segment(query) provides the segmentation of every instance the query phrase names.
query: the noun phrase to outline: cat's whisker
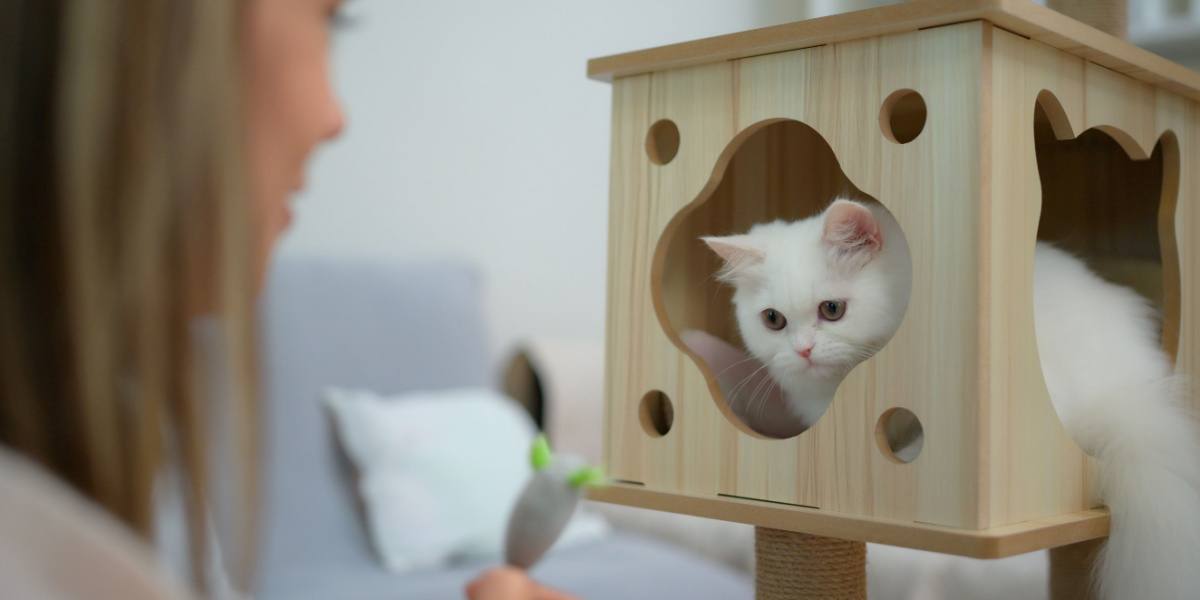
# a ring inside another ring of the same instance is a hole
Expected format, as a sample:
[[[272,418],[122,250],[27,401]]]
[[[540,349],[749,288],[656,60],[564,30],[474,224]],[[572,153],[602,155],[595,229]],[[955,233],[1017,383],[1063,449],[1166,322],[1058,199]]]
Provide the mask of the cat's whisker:
[[[755,389],[747,406],[746,416],[747,422],[746,424],[757,431],[762,429],[761,419],[766,401],[765,395],[760,403],[760,395],[759,393],[764,384],[768,384],[768,388],[774,383],[772,379],[768,377],[758,384]]]
[[[757,416],[760,411],[755,409],[760,396],[759,392],[764,383],[770,381],[769,378],[758,383],[744,404],[744,408],[742,413],[745,423],[755,430],[760,429],[762,425]]]
[[[774,384],[774,380],[769,375],[756,385],[751,397],[751,403],[755,402],[758,399],[760,391],[764,386],[768,388]],[[753,403],[749,406],[753,407]]]
[[[718,378],[736,367],[744,364],[748,362],[757,361],[757,358],[751,356],[730,364],[716,374],[717,379]]]
[[[766,365],[763,365],[742,379],[731,388],[729,393],[732,398],[739,390],[741,388],[750,382],[755,376],[759,372],[766,368]]]
[[[727,403],[732,408],[737,405],[738,394],[745,389],[745,388],[754,378],[759,373],[766,369],[768,365],[763,365],[741,380],[731,389],[727,395]]]
[[[765,391],[759,409],[760,418],[765,417],[766,409],[767,405],[770,401],[772,392],[779,387],[778,382],[772,381]]]

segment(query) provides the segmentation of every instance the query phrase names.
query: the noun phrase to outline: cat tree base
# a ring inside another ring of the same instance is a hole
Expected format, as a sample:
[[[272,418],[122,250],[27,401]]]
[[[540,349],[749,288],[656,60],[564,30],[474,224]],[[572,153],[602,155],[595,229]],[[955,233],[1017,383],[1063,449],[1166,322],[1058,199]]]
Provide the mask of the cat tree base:
[[[961,529],[925,523],[858,516],[794,505],[723,496],[708,497],[655,490],[639,485],[619,481],[606,487],[588,491],[588,499],[609,503],[748,524],[754,526],[855,541],[869,542],[974,558],[1001,558],[1103,538],[1109,534],[1109,511],[1105,509],[1085,510],[986,529]]]
[[[861,542],[875,543],[983,559],[993,559],[1066,546],[1105,538],[1109,531],[1109,512],[1102,508],[1081,511],[980,530],[961,529],[914,522],[857,516],[794,505],[725,496],[708,497],[655,490],[631,483],[616,482],[604,488],[589,491],[588,496],[591,500],[755,525],[759,527]]]

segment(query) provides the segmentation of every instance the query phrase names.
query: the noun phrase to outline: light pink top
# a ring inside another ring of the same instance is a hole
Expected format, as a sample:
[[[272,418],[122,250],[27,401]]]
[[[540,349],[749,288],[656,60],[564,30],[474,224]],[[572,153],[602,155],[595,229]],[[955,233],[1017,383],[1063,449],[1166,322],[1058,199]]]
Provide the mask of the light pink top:
[[[7,450],[0,449],[0,597],[57,600],[79,598],[164,599],[193,597],[159,565],[151,549],[124,526],[64,484]]]

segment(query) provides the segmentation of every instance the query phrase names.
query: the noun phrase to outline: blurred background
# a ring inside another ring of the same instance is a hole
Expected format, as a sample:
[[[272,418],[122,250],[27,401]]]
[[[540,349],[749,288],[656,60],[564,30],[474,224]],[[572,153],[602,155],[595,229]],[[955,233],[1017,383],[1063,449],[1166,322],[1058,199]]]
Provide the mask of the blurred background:
[[[412,261],[453,256],[475,264],[483,274],[491,351],[502,351],[527,336],[602,339],[604,322],[610,87],[584,77],[587,58],[884,4],[878,0],[683,0],[579,2],[451,0],[432,2],[357,0],[347,7],[352,22],[335,43],[335,75],[350,121],[344,136],[316,158],[306,193],[298,200],[298,223],[284,245],[285,252]],[[1200,66],[1200,11],[1192,0],[1131,0],[1130,35],[1135,42],[1190,66]]]
[[[297,200],[297,222],[283,249],[285,253],[363,257],[410,261],[449,257],[470,261],[483,273],[491,355],[498,356],[523,337],[602,339],[604,323],[610,108],[610,85],[585,78],[588,58],[747,29],[878,4],[882,2],[684,0],[580,2],[458,0],[420,3],[389,0],[356,0],[346,6],[351,23],[335,43],[335,76],[350,122],[343,136],[315,158],[306,193]]]
[[[387,537],[358,516],[362,498],[352,494],[344,453],[334,446],[321,399],[330,385],[407,396],[391,410],[438,410],[449,426],[433,427],[428,414],[403,419],[440,435],[412,437],[382,426],[374,415],[355,422],[380,427],[375,442],[404,446],[397,456],[472,456],[470,468],[493,474],[519,454],[515,467],[526,469],[522,452],[508,453],[488,437],[501,429],[489,413],[435,400],[425,391],[499,386],[530,413],[512,435],[523,449],[534,425],[547,432],[555,447],[599,463],[606,281],[611,87],[585,78],[589,58],[891,3],[878,0],[608,0],[604,2],[444,0],[433,2],[354,0],[346,6],[350,24],[335,39],[334,72],[349,122],[343,136],[315,157],[306,191],[297,199],[295,224],[280,250],[266,313],[269,457],[261,598],[390,597],[453,597],[478,571],[478,565],[443,565],[423,575],[387,573],[369,551],[365,535]],[[590,505],[617,533],[576,551],[555,552],[538,578],[586,597],[622,597],[672,588],[683,598],[751,597],[752,530],[748,526],[607,505]],[[1037,553],[986,564],[874,546],[869,584],[874,598],[1042,598],[1045,593],[1045,557]],[[1200,67],[1200,6],[1176,0],[1130,0],[1130,40],[1193,68]],[[492,479],[463,474],[459,466],[417,464],[417,473],[401,473],[447,507],[462,498],[502,498],[496,487],[472,488]],[[414,529],[436,537],[461,528],[461,522],[424,518],[421,503],[378,497],[375,504],[406,523],[397,539],[412,542]],[[367,438],[369,427],[349,432],[353,411],[337,412],[345,439]],[[428,558],[430,549],[413,543],[415,555]],[[478,510],[463,510],[463,521],[475,522]],[[431,445],[422,455],[412,438]],[[502,528],[503,514],[486,527]],[[526,353],[509,361],[520,344]]]

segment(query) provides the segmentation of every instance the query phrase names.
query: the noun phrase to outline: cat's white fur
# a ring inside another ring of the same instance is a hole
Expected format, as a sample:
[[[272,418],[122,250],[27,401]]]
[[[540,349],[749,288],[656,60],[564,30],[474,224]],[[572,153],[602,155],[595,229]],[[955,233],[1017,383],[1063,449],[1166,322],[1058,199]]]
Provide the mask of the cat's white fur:
[[[1034,299],[1035,329],[1043,374],[1055,408],[1066,429],[1081,448],[1099,460],[1101,498],[1111,511],[1112,527],[1098,570],[1098,582],[1103,598],[1196,598],[1200,591],[1200,451],[1194,418],[1183,408],[1188,387],[1173,372],[1171,361],[1160,347],[1157,318],[1148,303],[1135,292],[1102,279],[1077,258],[1042,242],[1036,247]]]
[[[1149,304],[1132,290],[1105,281],[1074,256],[1040,242],[1035,249],[1034,322],[1043,374],[1057,413],[1071,436],[1100,466],[1100,496],[1112,513],[1112,529],[1098,568],[1097,584],[1102,598],[1194,598],[1200,589],[1200,449],[1195,418],[1184,409],[1186,390],[1160,346],[1157,319]],[[765,365],[784,390],[788,406],[809,425],[824,412],[838,383],[851,368],[887,341],[900,323],[907,305],[911,268],[906,245],[891,215],[877,206],[865,207],[878,222],[881,248],[855,246],[850,250],[871,253],[851,271],[833,264],[846,253],[831,252],[846,241],[830,234],[827,219],[848,214],[843,199],[817,217],[789,223],[779,222],[755,226],[748,234],[705,239],[727,264],[719,277],[735,286],[734,303],[740,331],[750,353]],[[817,318],[817,303],[827,299],[846,299],[846,314],[836,323]],[[763,325],[759,311],[774,307],[788,318],[788,327],[774,332]],[[796,351],[813,341],[811,366]]]
[[[911,265],[907,245],[893,217],[879,206],[839,201],[826,210],[827,215],[842,209],[851,227],[857,210],[877,225],[878,248],[861,247],[853,229],[828,227],[824,216],[792,222],[777,221],[754,226],[747,234],[704,239],[727,262],[719,278],[734,285],[734,306],[741,336],[749,351],[764,365],[782,389],[787,407],[802,425],[792,435],[811,425],[824,413],[838,385],[851,368],[879,350],[898,328],[907,307],[911,277]],[[832,322],[818,318],[818,305],[825,300],[846,300],[848,317]],[[774,332],[763,326],[760,312],[771,307],[787,318],[786,329]],[[745,404],[762,403],[766,397],[761,388],[752,394],[738,394]],[[759,406],[738,406],[734,410],[755,413]],[[803,358],[797,351],[811,345],[811,358]],[[828,239],[830,235],[841,236],[835,242]]]

